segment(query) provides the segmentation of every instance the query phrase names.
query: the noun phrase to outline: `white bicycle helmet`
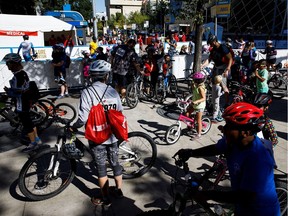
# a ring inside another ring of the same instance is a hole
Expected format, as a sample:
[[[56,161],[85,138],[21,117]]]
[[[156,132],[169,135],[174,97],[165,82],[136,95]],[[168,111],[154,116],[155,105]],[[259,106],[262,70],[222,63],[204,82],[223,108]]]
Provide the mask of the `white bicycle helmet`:
[[[21,61],[22,60],[20,55],[15,53],[8,53],[10,54],[6,54],[2,60],[3,61],[7,63],[8,62],[13,62],[20,63]]]
[[[267,40],[266,42],[267,46],[269,44],[273,44],[273,41],[271,40]]]
[[[90,66],[90,75],[98,78],[105,78],[103,77],[111,71],[111,64],[106,61],[102,60],[97,60],[93,62]]]

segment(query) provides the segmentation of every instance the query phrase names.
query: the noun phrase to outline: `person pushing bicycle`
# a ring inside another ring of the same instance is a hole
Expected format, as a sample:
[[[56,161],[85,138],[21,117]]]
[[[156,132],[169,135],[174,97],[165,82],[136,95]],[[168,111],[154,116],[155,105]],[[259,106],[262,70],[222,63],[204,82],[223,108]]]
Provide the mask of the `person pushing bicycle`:
[[[220,202],[231,203],[235,203],[235,216],[280,216],[280,207],[276,192],[273,172],[275,164],[271,147],[263,144],[268,142],[259,138],[256,133],[260,131],[264,121],[262,110],[248,103],[240,102],[231,105],[226,108],[223,114],[226,124],[222,129],[224,136],[215,144],[203,147],[195,150],[189,149],[181,149],[176,153],[183,161],[187,161],[191,157],[199,157],[212,156],[221,154],[225,154],[227,161],[231,184],[232,191],[218,191],[214,190],[206,191],[197,191],[194,197],[203,200],[214,200]]]

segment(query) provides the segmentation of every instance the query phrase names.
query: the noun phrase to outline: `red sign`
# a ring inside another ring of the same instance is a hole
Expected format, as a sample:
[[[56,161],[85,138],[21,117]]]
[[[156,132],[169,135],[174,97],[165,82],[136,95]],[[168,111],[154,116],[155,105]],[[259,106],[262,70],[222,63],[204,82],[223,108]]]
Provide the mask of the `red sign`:
[[[27,31],[16,31],[4,30],[0,30],[0,36],[21,36],[25,35],[32,36],[38,36],[38,32],[36,31],[31,32]]]

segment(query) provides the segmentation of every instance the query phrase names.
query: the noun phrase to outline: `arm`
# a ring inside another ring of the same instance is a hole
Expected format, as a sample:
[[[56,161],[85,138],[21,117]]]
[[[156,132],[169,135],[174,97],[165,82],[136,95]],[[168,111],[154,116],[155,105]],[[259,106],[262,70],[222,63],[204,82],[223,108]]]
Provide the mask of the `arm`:
[[[209,63],[210,62],[209,58],[207,59],[201,64],[201,68],[205,68]]]
[[[22,47],[22,43],[21,43],[18,48],[17,54],[19,54],[20,51]]]
[[[266,79],[263,77],[259,75],[258,70],[256,70],[255,73],[256,78],[261,82],[264,82]]]
[[[231,53],[229,52],[226,56],[226,57],[229,61],[227,67],[224,72],[224,76],[227,77],[228,77],[229,72],[230,72],[233,61],[233,59]]]

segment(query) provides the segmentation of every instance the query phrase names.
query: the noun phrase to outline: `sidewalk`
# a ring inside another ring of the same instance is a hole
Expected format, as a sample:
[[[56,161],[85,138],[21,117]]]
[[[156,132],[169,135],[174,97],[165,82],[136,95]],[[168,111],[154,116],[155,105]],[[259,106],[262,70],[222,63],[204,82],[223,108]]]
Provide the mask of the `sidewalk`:
[[[175,121],[173,111],[168,109],[171,102],[175,100],[168,98],[164,106],[144,101],[138,104],[136,108],[131,110],[125,106],[124,114],[128,117],[129,131],[142,131],[148,133],[154,139],[157,144],[158,155],[156,163],[152,169],[142,177],[135,179],[123,181],[123,188],[124,198],[119,200],[112,199],[112,206],[107,209],[97,208],[92,205],[89,198],[94,194],[99,192],[99,188],[97,185],[97,177],[86,168],[82,166],[78,165],[78,173],[71,185],[61,193],[53,198],[47,200],[36,202],[28,201],[21,193],[17,185],[17,179],[21,168],[27,159],[27,155],[20,152],[24,147],[18,141],[16,136],[11,137],[7,137],[7,132],[12,128],[6,123],[0,123],[0,132],[5,135],[0,137],[0,195],[0,215],[7,216],[52,216],[61,215],[82,216],[97,215],[133,216],[143,211],[151,210],[157,208],[167,208],[172,199],[169,194],[171,177],[174,173],[174,162],[171,157],[181,148],[196,148],[214,143],[220,138],[218,130],[216,125],[212,125],[211,130],[202,139],[192,142],[188,136],[182,136],[176,144],[172,145],[167,145],[163,140],[166,129]],[[279,137],[280,143],[273,149],[279,170],[287,173],[287,98],[274,101],[270,109],[270,115],[276,127]],[[42,141],[46,144],[53,145],[56,140],[56,136],[60,129],[55,125],[41,134]],[[211,161],[207,159],[200,159],[190,158],[189,163],[191,171],[200,172],[197,168],[211,165]],[[77,108],[79,104],[79,95],[72,95],[72,97],[59,100],[59,102],[66,102],[72,104]],[[114,186],[114,182],[110,178],[110,186]]]

